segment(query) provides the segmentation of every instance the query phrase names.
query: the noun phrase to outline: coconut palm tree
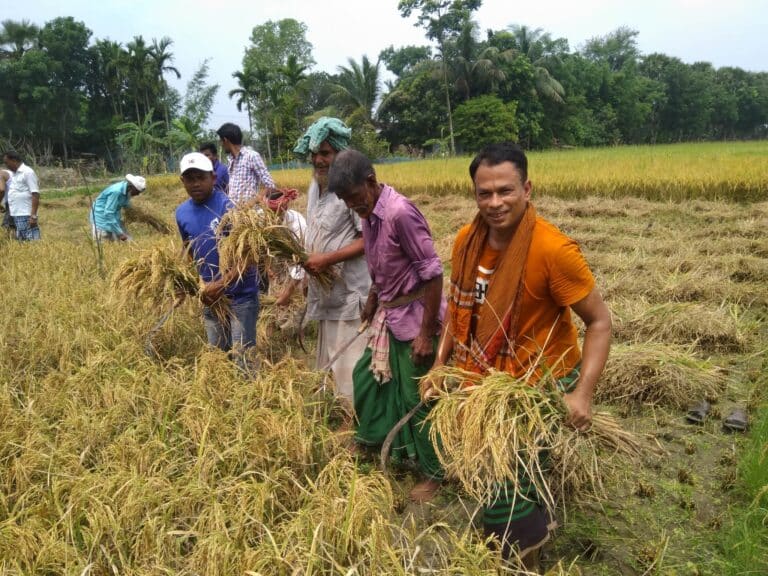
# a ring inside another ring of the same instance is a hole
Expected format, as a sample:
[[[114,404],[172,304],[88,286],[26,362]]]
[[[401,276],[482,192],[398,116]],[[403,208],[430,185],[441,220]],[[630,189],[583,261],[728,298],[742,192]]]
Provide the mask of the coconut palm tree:
[[[496,92],[500,84],[506,80],[506,73],[502,64],[510,61],[514,56],[513,50],[501,50],[493,46],[484,48],[478,52],[480,45],[476,40],[477,24],[468,19],[464,24],[461,31],[454,41],[447,43],[447,48],[452,54],[448,62],[448,70],[449,76],[459,94],[465,101],[476,95]]]
[[[0,57],[4,58],[19,59],[29,49],[33,46],[37,38],[39,31],[39,27],[28,20],[15,21],[8,19],[0,22]]]
[[[559,56],[553,49],[560,45],[551,39],[550,35],[539,28],[532,29],[524,25],[513,24],[507,28],[511,34],[513,41],[514,49],[527,57],[533,66],[535,90],[541,96],[559,103],[564,103],[565,92],[559,81],[551,74],[550,69],[552,64],[559,61]]]
[[[367,123],[373,124],[373,110],[380,94],[379,63],[378,59],[375,64],[371,63],[367,56],[363,56],[360,65],[351,58],[347,59],[350,67],[338,66],[339,73],[334,84],[333,100],[348,117],[359,113]]]
[[[181,76],[178,69],[171,65],[173,61],[173,54],[169,51],[169,47],[173,44],[173,40],[168,37],[162,37],[159,41],[153,38],[150,50],[150,58],[154,66],[157,79],[156,85],[159,89],[162,100],[163,109],[166,126],[166,132],[170,132],[171,126],[168,108],[168,85],[164,77],[166,72],[172,72],[178,80]],[[169,147],[169,154],[174,154]]]

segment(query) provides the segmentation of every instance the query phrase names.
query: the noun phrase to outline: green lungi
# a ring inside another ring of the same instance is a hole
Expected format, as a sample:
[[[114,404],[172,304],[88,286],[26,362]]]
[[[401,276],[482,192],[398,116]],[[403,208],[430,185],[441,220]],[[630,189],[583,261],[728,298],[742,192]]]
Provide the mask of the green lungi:
[[[518,474],[518,484],[519,488],[516,492],[511,481],[496,487],[496,497],[483,506],[483,521],[487,535],[496,534],[503,545],[502,552],[504,556],[508,557],[513,546],[516,545],[523,550],[535,547],[545,542],[553,525],[549,511],[544,509],[534,485],[521,469]],[[564,393],[572,392],[575,388],[580,374],[580,365],[577,365],[573,370],[557,381],[557,387]],[[542,462],[546,465],[547,458],[545,453],[542,457]]]
[[[388,382],[380,384],[376,381],[370,369],[372,353],[368,347],[354,368],[353,374],[355,411],[359,422],[355,437],[356,442],[370,446],[381,445],[389,432],[400,419],[420,402],[418,379],[428,372],[432,364],[432,360],[421,366],[416,366],[411,359],[411,342],[398,341],[388,330],[389,342],[389,362],[393,378]],[[392,444],[391,456],[395,459],[416,459],[420,470],[428,478],[442,480],[444,474],[429,437],[430,424],[424,422],[431,408],[425,404],[401,429]],[[433,351],[437,344],[436,336],[433,340]]]

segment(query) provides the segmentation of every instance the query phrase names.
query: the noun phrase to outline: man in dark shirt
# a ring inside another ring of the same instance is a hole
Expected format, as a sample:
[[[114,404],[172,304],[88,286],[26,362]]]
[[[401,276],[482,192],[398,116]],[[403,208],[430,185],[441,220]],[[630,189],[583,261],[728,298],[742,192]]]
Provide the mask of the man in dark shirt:
[[[227,166],[220,162],[218,158],[218,153],[216,144],[212,142],[205,142],[199,148],[199,152],[203,154],[211,161],[216,178],[214,189],[222,192],[226,194],[227,192],[229,181],[229,172]]]
[[[199,274],[205,285],[200,298],[205,306],[203,313],[208,343],[226,351],[231,351],[240,366],[248,373],[250,366],[246,351],[256,345],[256,326],[259,310],[259,294],[256,270],[252,268],[242,278],[234,274],[223,275],[220,271],[216,235],[221,218],[227,211],[234,208],[234,204],[223,192],[214,189],[215,177],[211,161],[200,153],[190,153],[183,157],[180,164],[181,180],[190,198],[176,209],[176,219],[181,238],[190,256],[196,262]],[[226,298],[230,305],[223,318],[211,308],[220,298]]]

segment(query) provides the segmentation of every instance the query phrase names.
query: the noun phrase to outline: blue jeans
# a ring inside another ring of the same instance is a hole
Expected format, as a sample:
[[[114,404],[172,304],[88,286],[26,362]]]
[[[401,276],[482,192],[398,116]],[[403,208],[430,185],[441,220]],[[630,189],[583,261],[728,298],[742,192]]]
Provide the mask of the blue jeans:
[[[229,317],[221,320],[209,307],[204,307],[203,314],[208,343],[224,351],[231,352],[237,362],[247,372],[249,368],[245,355],[247,349],[255,347],[256,343],[256,328],[260,307],[258,293],[251,299],[243,302],[232,304]]]
[[[40,240],[41,238],[39,225],[34,227],[35,228],[30,227],[30,216],[12,216],[16,230],[16,239],[22,241]]]

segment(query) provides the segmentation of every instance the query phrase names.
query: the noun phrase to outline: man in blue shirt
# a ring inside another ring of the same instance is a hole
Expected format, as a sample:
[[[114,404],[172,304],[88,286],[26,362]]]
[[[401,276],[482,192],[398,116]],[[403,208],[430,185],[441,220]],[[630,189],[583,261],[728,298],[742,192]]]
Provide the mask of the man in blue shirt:
[[[125,180],[112,184],[101,192],[94,202],[90,217],[94,239],[113,241],[119,240],[124,241],[130,240],[121,217],[122,208],[129,206],[131,198],[138,195],[146,189],[146,182],[143,177],[127,174]]]
[[[199,152],[205,155],[212,163],[216,178],[215,189],[223,192],[227,195],[229,180],[229,172],[227,167],[219,161],[216,144],[212,142],[206,142],[199,147]]]
[[[208,343],[226,351],[231,351],[241,367],[247,372],[256,365],[249,361],[247,350],[253,348],[256,342],[256,326],[259,310],[259,296],[256,269],[251,269],[241,278],[234,272],[223,276],[219,268],[219,256],[217,248],[216,233],[221,217],[235,206],[224,193],[215,189],[215,175],[211,161],[201,153],[193,152],[184,156],[180,162],[181,180],[190,198],[176,209],[176,220],[186,251],[195,261],[201,278],[205,285],[201,295],[204,306],[203,314]],[[221,298],[226,298],[231,305],[225,319],[218,316],[210,307]]]

